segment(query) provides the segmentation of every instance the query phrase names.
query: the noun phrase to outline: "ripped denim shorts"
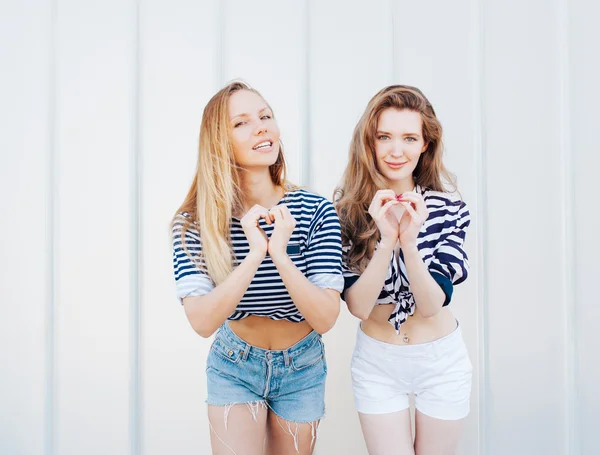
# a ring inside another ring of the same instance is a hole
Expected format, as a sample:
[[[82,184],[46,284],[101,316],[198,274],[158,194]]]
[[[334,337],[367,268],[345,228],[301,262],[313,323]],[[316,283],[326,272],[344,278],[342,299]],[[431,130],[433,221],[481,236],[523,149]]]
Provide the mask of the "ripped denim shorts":
[[[231,329],[226,321],[216,334],[208,356],[206,369],[207,375],[208,396],[206,401],[209,405],[224,406],[235,404],[263,404],[280,417],[288,421],[297,423],[314,422],[322,418],[324,414],[324,402],[325,382],[327,371],[324,348],[321,336],[315,330],[286,350],[267,350],[250,345],[236,335]]]

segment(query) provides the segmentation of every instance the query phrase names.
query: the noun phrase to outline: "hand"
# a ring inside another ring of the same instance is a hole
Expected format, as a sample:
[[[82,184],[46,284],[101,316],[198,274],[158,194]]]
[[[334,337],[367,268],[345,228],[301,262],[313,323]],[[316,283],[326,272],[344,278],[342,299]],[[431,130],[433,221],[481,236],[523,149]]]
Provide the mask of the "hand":
[[[259,225],[260,218],[264,218],[267,224],[272,224],[272,219],[267,209],[259,205],[254,205],[242,218],[240,221],[245,235],[248,241],[250,252],[259,255],[265,256],[268,248],[268,239],[264,231]]]
[[[400,195],[399,200],[400,204],[406,209],[399,222],[398,231],[400,244],[403,249],[411,247],[416,247],[416,243],[420,230],[428,218],[429,212],[422,195],[414,192],[408,192]]]
[[[296,225],[296,220],[291,214],[287,206],[283,204],[273,207],[269,212],[269,214],[274,223],[274,228],[267,245],[268,253],[274,261],[287,256],[287,246],[292,233]]]
[[[400,204],[396,199],[395,191],[389,190],[379,190],[375,195],[370,205],[368,212],[375,222],[379,230],[381,237],[381,243],[389,246],[394,247],[398,238],[398,220],[391,210],[392,207]]]

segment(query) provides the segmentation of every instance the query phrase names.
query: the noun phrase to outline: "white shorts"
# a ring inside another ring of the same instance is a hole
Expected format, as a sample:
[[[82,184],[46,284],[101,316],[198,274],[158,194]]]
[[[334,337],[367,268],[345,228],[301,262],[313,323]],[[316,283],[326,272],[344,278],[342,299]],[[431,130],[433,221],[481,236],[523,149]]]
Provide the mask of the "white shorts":
[[[352,378],[356,408],[362,414],[383,414],[401,411],[409,408],[409,394],[414,392],[416,409],[427,416],[445,420],[458,420],[467,416],[470,409],[470,398],[472,378],[472,367],[459,325],[451,334],[432,342],[412,345],[395,345],[375,340],[364,333],[359,324],[356,343],[351,365]]]

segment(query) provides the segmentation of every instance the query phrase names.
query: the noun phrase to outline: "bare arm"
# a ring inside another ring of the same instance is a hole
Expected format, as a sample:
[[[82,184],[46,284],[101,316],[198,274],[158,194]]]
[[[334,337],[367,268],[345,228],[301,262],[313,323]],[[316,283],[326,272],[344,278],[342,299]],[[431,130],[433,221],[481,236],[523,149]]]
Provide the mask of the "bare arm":
[[[415,300],[415,310],[425,318],[435,316],[442,308],[446,297],[444,291],[431,275],[421,256],[416,244],[419,232],[429,215],[425,202],[420,194],[409,192],[403,194],[402,204],[406,209],[399,223],[399,238],[403,253],[411,291]]]
[[[253,279],[257,270],[263,259],[264,255],[250,253],[233,271],[224,281],[207,294],[200,296],[191,296],[183,299],[185,312],[192,327],[199,335],[206,338],[212,335],[234,311]]]
[[[345,293],[345,300],[351,314],[362,320],[368,319],[380,294],[383,287],[389,266],[392,253],[397,243],[398,235],[398,221],[390,209],[394,206],[400,205],[393,190],[379,190],[375,195],[369,207],[369,214],[375,222],[379,230],[381,240],[368,265],[360,277]]]
[[[351,314],[362,320],[368,319],[382,290],[389,266],[391,255],[395,246],[381,242],[378,247],[368,265],[357,281],[349,288],[345,291],[345,301]]]
[[[267,236],[258,224],[260,218],[264,218],[269,225],[272,221],[268,211],[262,206],[254,205],[240,221],[248,242],[250,251],[246,257],[232,272],[227,278],[208,293],[200,296],[190,296],[183,299],[186,315],[191,325],[198,334],[204,337],[208,337],[213,334],[234,311],[253,279],[267,252]]]
[[[437,314],[441,309],[446,298],[446,296],[442,289],[434,279],[424,263],[418,250],[416,247],[403,249],[404,259],[410,284],[410,288],[415,300],[416,305],[415,310],[425,318],[431,317]]]
[[[310,282],[308,278],[299,270],[286,253],[285,255],[271,257],[295,305],[314,330],[321,334],[325,333],[332,328],[339,314],[340,308],[339,292],[332,289],[323,289]]]
[[[292,300],[302,315],[315,331],[322,334],[331,329],[335,323],[339,314],[340,308],[339,292],[333,289],[323,289],[310,281],[296,266],[289,257],[286,250],[291,235],[295,227],[296,222],[286,205],[280,205],[273,208],[270,212],[275,224],[275,228],[269,240],[268,249],[270,255]]]

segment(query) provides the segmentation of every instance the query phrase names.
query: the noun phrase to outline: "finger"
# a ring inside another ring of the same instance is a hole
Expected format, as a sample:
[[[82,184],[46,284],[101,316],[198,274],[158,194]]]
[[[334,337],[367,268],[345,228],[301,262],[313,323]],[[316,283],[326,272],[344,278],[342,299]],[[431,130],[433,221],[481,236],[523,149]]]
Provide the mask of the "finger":
[[[373,201],[377,200],[379,203],[381,205],[391,199],[395,199],[395,195],[394,191],[389,189],[384,189],[386,190],[381,190],[377,191],[375,195]]]
[[[403,193],[397,197],[397,200],[401,203],[405,203],[409,204],[415,209],[417,209],[417,202],[413,196],[409,195],[409,193]]]
[[[413,218],[417,215],[417,211],[414,209],[413,204],[412,202],[408,201],[400,201],[400,204],[402,204],[406,210]]]
[[[423,198],[420,194],[413,192],[406,192],[399,195],[401,201],[402,200],[409,200],[417,205],[421,205],[425,208],[425,202]]]
[[[427,219],[429,213],[425,201],[421,195],[413,192],[405,193],[406,197],[402,199],[410,200],[413,206],[417,212],[423,219]]]
[[[392,206],[401,204],[395,199],[393,199],[389,201],[382,206],[379,212],[379,216],[384,216],[389,210]]]
[[[256,204],[247,212],[247,216],[248,215],[258,216],[258,214],[268,212],[268,210],[264,207],[260,205]]]
[[[271,220],[269,214],[269,212],[265,209],[260,209],[262,210],[258,210],[254,213],[253,218],[258,222],[260,218],[263,218],[266,222],[267,224],[271,224]]]
[[[276,206],[277,207],[272,208],[270,212],[271,216],[273,216],[274,221],[277,226],[277,224],[281,224],[284,220],[284,218],[280,208]]]
[[[289,209],[286,205],[280,205],[282,215],[283,215],[284,220],[288,221],[293,224],[295,224],[296,220]]]
[[[266,219],[266,221],[268,217],[268,213],[267,209],[259,205],[255,205],[250,209],[244,217],[245,218],[249,221],[252,221],[256,226],[258,223],[258,221],[261,217]]]
[[[374,196],[369,208],[369,212],[373,215],[386,203],[391,200],[396,198],[395,193],[391,190],[379,190]]]
[[[400,202],[406,209],[406,210],[410,215],[413,220],[421,221],[420,218],[419,214],[417,212],[413,207],[412,202],[406,201],[400,201]]]
[[[279,210],[279,206],[276,205],[275,207],[271,207],[271,210],[269,210],[269,215],[275,219],[275,212],[278,212]]]
[[[273,220],[271,214],[270,216],[270,212],[265,212],[267,213],[262,213],[261,212],[260,217],[263,218],[268,225],[272,224]]]

